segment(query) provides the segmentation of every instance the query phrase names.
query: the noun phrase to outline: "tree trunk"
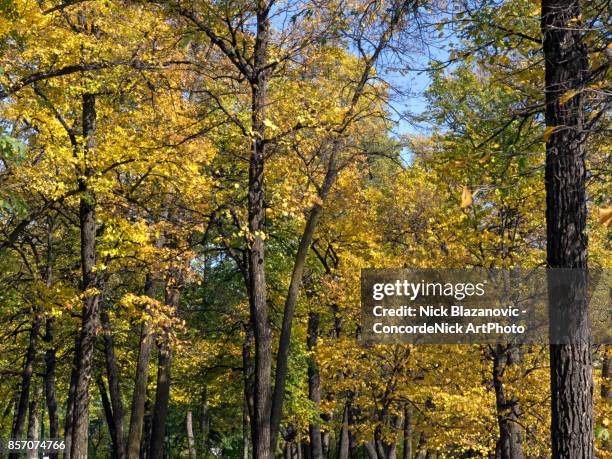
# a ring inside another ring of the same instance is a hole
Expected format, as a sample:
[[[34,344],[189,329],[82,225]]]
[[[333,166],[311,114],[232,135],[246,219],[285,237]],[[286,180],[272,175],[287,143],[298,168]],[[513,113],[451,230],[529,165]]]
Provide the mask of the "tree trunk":
[[[522,445],[521,432],[517,422],[519,417],[519,408],[517,399],[508,399],[505,394],[505,390],[503,381],[505,369],[509,365],[509,361],[511,349],[498,344],[496,348],[493,352],[493,367],[492,372],[496,401],[496,408],[499,432],[499,436],[496,447],[496,459],[524,459],[524,455]]]
[[[253,135],[249,166],[248,201],[248,221],[249,231],[252,238],[249,249],[249,294],[251,313],[255,342],[255,358],[253,452],[254,459],[272,459],[276,444],[272,444],[270,417],[271,413],[271,392],[272,340],[266,294],[265,256],[264,251],[265,246],[263,237],[265,212],[264,205],[264,173],[265,149],[266,93],[268,81],[267,73],[264,69],[268,62],[268,51],[270,28],[269,11],[267,2],[258,2],[257,15],[257,27],[254,56],[254,70],[251,99],[252,103],[252,125]]]
[[[57,410],[57,399],[55,383],[56,379],[56,348],[53,342],[54,325],[54,321],[52,317],[47,317],[45,323],[45,334],[43,338],[46,346],[44,360],[45,366],[43,380],[44,378],[44,388],[45,398],[49,420],[49,438],[54,440],[59,438],[59,418]],[[53,259],[53,221],[49,216],[47,231],[47,250],[46,255],[47,261],[44,277],[48,288],[52,285]],[[49,459],[58,459],[58,453],[56,452],[48,452]]]
[[[328,459],[329,457],[330,441],[330,435],[329,431],[324,431],[321,433],[322,453],[324,459]]]
[[[44,339],[48,347],[45,353],[45,367],[44,378],[45,396],[49,421],[49,439],[55,439],[59,438],[59,419],[57,409],[57,399],[55,386],[56,360],[56,350],[53,344],[53,318],[47,318],[45,326],[46,329]],[[49,452],[49,459],[57,459],[58,454],[54,452]]]
[[[145,413],[143,421],[143,434],[141,439],[140,452],[140,459],[150,459],[150,454],[151,434],[152,426],[151,403],[149,399],[146,399],[145,404]]]
[[[163,338],[163,342],[159,345],[158,354],[158,366],[156,395],[155,404],[153,408],[151,434],[151,438],[149,450],[149,457],[152,459],[161,459],[163,456],[164,445],[166,437],[166,424],[170,391],[171,352],[167,338]]]
[[[610,350],[607,344],[604,349],[604,355],[602,365],[602,379],[603,379],[600,391],[601,398],[604,404],[604,409],[608,409],[612,403],[612,392],[611,388],[612,374],[612,366]],[[611,442],[609,438],[602,440],[602,448],[606,451],[610,451]]]
[[[140,453],[144,418],[150,356],[153,343],[154,337],[150,321],[144,319],[141,328],[139,350],[134,380],[135,378],[132,400],[130,422],[128,438],[127,453],[128,459],[139,459]],[[147,274],[145,289],[145,295],[152,299],[156,297],[157,289],[155,279],[151,274]]]
[[[71,459],[86,459],[88,454],[89,405],[91,376],[94,364],[93,359],[96,330],[98,323],[98,306],[99,294],[90,290],[98,288],[97,277],[94,270],[96,261],[96,213],[95,196],[88,186],[87,179],[93,174],[89,167],[85,164],[84,177],[79,179],[80,201],[79,216],[81,239],[82,290],[85,294],[80,338],[77,350],[76,384],[74,394],[74,406],[72,432]],[[96,123],[95,94],[83,94],[83,100],[82,130],[85,141],[85,162],[93,151]]]
[[[42,394],[42,386],[38,385],[37,386],[36,394],[29,404],[28,426],[27,439],[29,441],[33,441],[35,445],[40,439],[40,415],[39,400]],[[27,451],[26,458],[29,459],[34,459],[38,458],[38,448],[34,448]]]
[[[337,459],[348,459],[349,455],[349,436],[348,432],[349,405],[346,403],[343,412],[343,421],[338,440],[337,453]]]
[[[320,377],[316,361],[312,356],[308,363],[308,376],[309,398],[312,402],[318,420],[321,400]],[[310,446],[310,459],[323,459],[323,452],[322,447],[320,423],[316,420],[311,422],[309,426]],[[311,353],[315,348],[317,343],[319,330],[319,322],[320,318],[318,313],[309,313],[308,322],[307,348]]]
[[[112,333],[108,312],[104,309],[101,314],[101,321],[104,334],[104,341],[105,359],[113,417],[114,427],[116,434],[115,453],[116,459],[126,459],[126,450],[124,434],[124,410],[121,395],[116,357],[114,350],[114,340]]]
[[[76,384],[77,372],[76,368],[78,355],[77,350],[79,347],[78,337],[75,341],[75,350],[72,368],[71,369],[70,383],[66,403],[66,411],[64,423],[64,438],[65,444],[64,455],[64,459],[71,459],[72,431],[74,416],[73,417],[74,410],[74,396]]]
[[[41,321],[39,313],[35,312],[36,315],[31,326],[29,337],[29,341],[21,377],[21,386],[18,400],[15,411],[11,435],[12,439],[22,440],[24,427],[28,412],[30,393],[30,387],[36,358],[37,342]],[[9,454],[9,458],[16,458],[20,455],[14,452]]]
[[[208,437],[210,425],[210,421],[208,411],[207,388],[208,387],[204,386],[202,397],[202,408],[200,421],[201,441],[201,448],[203,456],[207,456],[208,452]],[[248,422],[248,414],[243,412],[243,429],[244,427],[244,422]],[[247,438],[247,456],[248,454],[248,433],[246,434]],[[247,407],[243,407],[245,411]],[[246,425],[247,429],[248,429],[248,424]],[[243,440],[244,438],[244,431],[243,433]]]
[[[403,437],[403,459],[412,459],[413,454],[412,449],[412,437],[413,431],[412,422],[412,408],[408,402],[404,406],[404,414]]]
[[[117,433],[115,429],[115,423],[113,419],[113,415],[112,406],[108,396],[107,390],[105,385],[101,374],[99,374],[96,380],[99,390],[101,398],[103,409],[109,432],[111,438],[112,448],[112,458],[116,459],[117,443]]]
[[[196,459],[195,440],[194,436],[193,423],[193,415],[191,409],[189,409],[186,416],[186,431],[188,443],[189,457],[191,459]]]
[[[547,263],[550,268],[578,268],[579,270],[570,281],[559,288],[549,275],[549,299],[551,319],[551,338],[563,336],[562,343],[554,343],[550,345],[551,401],[552,420],[551,424],[552,458],[584,459],[593,457],[593,443],[591,335],[588,323],[587,285],[586,277],[587,259],[585,165],[583,96],[580,91],[588,78],[588,51],[582,40],[580,4],[578,0],[542,0],[542,12],[541,23],[545,63],[546,119],[547,129],[553,130],[546,143],[546,167],[545,171],[547,239]],[[558,99],[569,91],[576,91],[575,95],[563,103]]]
[[[242,455],[243,459],[249,459],[249,431],[250,429],[249,424],[248,413],[248,409],[246,401],[243,403],[242,424]],[[205,455],[207,452],[207,448],[204,453]]]

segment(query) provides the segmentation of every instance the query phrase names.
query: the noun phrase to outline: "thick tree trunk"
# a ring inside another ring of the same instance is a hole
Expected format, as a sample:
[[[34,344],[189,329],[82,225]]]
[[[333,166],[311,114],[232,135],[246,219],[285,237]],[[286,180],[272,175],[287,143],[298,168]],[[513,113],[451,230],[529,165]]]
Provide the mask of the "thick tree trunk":
[[[508,399],[505,394],[504,382],[504,373],[509,363],[510,354],[511,350],[506,347],[499,345],[493,351],[493,365],[492,374],[496,400],[496,408],[499,432],[499,436],[496,447],[496,459],[524,459],[524,455],[522,444],[521,432],[518,424],[519,412],[518,400],[514,399]]]
[[[127,455],[128,459],[138,459],[140,454],[144,418],[150,356],[154,339],[154,335],[149,320],[144,320],[141,326],[140,340],[138,357],[134,379],[135,379],[132,397],[131,411],[127,451]],[[154,277],[148,273],[146,280],[145,291],[145,295],[153,299],[156,297],[156,283]]]
[[[193,414],[190,408],[186,416],[186,431],[188,443],[189,459],[196,459],[195,439],[194,435],[193,424]]]
[[[30,394],[30,389],[36,357],[38,336],[41,323],[40,315],[35,311],[36,315],[31,326],[29,336],[29,340],[21,376],[21,384],[18,401],[15,410],[11,434],[11,438],[21,440],[23,439],[24,428],[28,413]],[[16,458],[20,455],[16,453],[11,453],[8,458]]]
[[[99,313],[98,308],[99,294],[90,290],[98,288],[95,271],[96,255],[96,213],[95,196],[89,188],[86,179],[93,173],[86,164],[84,172],[85,178],[79,179],[80,201],[79,217],[81,238],[82,289],[85,294],[82,316],[82,323],[79,344],[77,351],[76,383],[74,394],[74,406],[72,432],[71,459],[86,459],[88,454],[88,436],[90,391],[91,377],[94,363],[93,359],[95,339]],[[85,144],[85,162],[93,151],[96,126],[96,119],[95,94],[83,94],[83,101],[82,131]]]
[[[115,456],[118,459],[126,459],[126,450],[124,434],[124,410],[121,395],[118,370],[114,346],[114,340],[112,332],[111,326],[107,310],[103,310],[101,314],[101,321],[104,334],[104,341],[105,359],[113,417],[114,427],[116,433]]]
[[[310,358],[308,365],[308,376],[309,398],[312,402],[318,419],[321,400],[320,377],[318,367],[314,358]],[[323,459],[323,455],[320,424],[318,420],[311,422],[309,426],[310,446],[310,459]],[[309,313],[308,324],[307,349],[312,352],[315,348],[317,343],[319,331],[319,322],[320,318],[318,313]]]
[[[553,130],[546,143],[546,179],[547,263],[550,268],[577,268],[584,271],[587,267],[587,238],[585,233],[587,212],[585,184],[586,178],[584,116],[582,89],[588,77],[588,51],[582,39],[580,4],[578,0],[542,0],[541,23],[545,63],[546,117],[547,129]],[[550,345],[551,396],[551,430],[553,458],[584,459],[593,457],[593,443],[591,335],[588,322],[587,286],[586,273],[579,271],[561,288],[549,278],[549,299],[551,319],[551,338],[562,337],[562,343]],[[559,99],[570,91],[577,92],[564,103]]]

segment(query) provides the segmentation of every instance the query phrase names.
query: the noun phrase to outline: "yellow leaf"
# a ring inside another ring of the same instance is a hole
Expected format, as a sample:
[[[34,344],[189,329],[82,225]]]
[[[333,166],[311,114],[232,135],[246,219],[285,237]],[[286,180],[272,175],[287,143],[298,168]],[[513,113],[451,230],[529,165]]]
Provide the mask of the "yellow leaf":
[[[560,104],[564,104],[566,103],[578,93],[579,92],[575,89],[571,89],[566,92],[559,98],[559,102]]]
[[[600,208],[599,211],[599,223],[607,227],[608,227],[612,226],[612,207],[607,207],[609,208]]]
[[[546,128],[543,133],[543,138],[545,142],[547,142],[555,130],[556,130],[558,126],[550,126]]]
[[[473,201],[472,193],[469,190],[467,186],[464,186],[461,196],[461,205],[460,203],[461,208],[465,208],[471,205]]]

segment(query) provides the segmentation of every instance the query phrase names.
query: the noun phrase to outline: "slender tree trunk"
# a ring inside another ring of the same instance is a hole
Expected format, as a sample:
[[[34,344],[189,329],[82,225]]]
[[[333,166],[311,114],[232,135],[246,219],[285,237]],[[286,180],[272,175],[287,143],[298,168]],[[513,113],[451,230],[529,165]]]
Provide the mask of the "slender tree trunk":
[[[521,432],[517,422],[519,417],[519,411],[518,400],[514,399],[507,399],[504,386],[504,374],[509,362],[511,349],[497,344],[496,348],[493,352],[493,367],[492,372],[496,401],[496,407],[499,432],[499,436],[496,447],[496,459],[524,459],[524,454],[522,446]]]
[[[308,366],[308,376],[309,398],[313,403],[317,418],[319,417],[319,412],[321,400],[320,377],[316,361],[313,356],[309,361]],[[320,425],[318,421],[311,421],[309,426],[310,446],[310,459],[323,459],[323,455]],[[319,329],[319,322],[320,318],[318,313],[309,313],[308,324],[307,349],[312,352],[315,348],[317,344]]]
[[[42,386],[37,384],[36,394],[29,404],[28,425],[27,440],[34,442],[34,446],[40,439],[40,407],[39,400],[42,394]],[[26,458],[29,459],[34,459],[38,458],[38,447],[27,451]]]
[[[143,433],[141,441],[140,452],[140,459],[149,459],[150,457],[151,432],[152,428],[152,423],[151,404],[149,398],[145,402],[145,414],[143,422]]]
[[[108,313],[105,309],[101,313],[101,321],[104,334],[104,341],[105,359],[109,388],[110,398],[113,414],[114,427],[116,434],[115,454],[117,459],[126,459],[126,448],[124,434],[124,410],[121,398],[121,392],[119,382],[119,377],[117,363],[114,348],[114,340]]]
[[[601,386],[600,393],[602,400],[605,405],[604,409],[608,409],[612,404],[612,392],[611,388],[612,376],[612,370],[611,351],[607,344],[604,349],[604,355],[602,363],[602,375],[603,381]],[[605,451],[609,451],[612,444],[609,438],[602,440],[602,447]]]
[[[242,455],[243,459],[249,459],[249,433],[250,429],[248,415],[248,409],[246,401],[243,403],[242,426]]]
[[[49,438],[54,440],[59,438],[59,418],[57,410],[57,400],[55,383],[56,379],[56,349],[53,342],[54,326],[54,321],[52,317],[47,317],[45,323],[45,334],[43,338],[45,343],[46,349],[44,359],[45,364],[44,377],[44,386],[45,398],[49,420]],[[46,271],[44,275],[47,287],[52,286],[53,248],[53,222],[51,218],[48,218],[47,239],[47,251],[46,256],[47,260]],[[49,452],[49,459],[57,459],[59,454],[55,452]]]
[[[171,353],[167,338],[162,338],[163,342],[158,346],[158,369],[157,378],[156,397],[152,415],[151,438],[149,450],[149,457],[152,459],[161,459],[163,456],[164,445],[166,436],[166,424],[170,391]]]
[[[369,459],[379,459],[378,454],[375,447],[374,448],[374,443],[372,441],[365,443],[365,445],[364,446]]]
[[[404,415],[403,438],[403,459],[412,459],[413,455],[412,448],[412,437],[413,433],[412,418],[412,408],[408,402],[404,406]]]
[[[208,410],[207,387],[205,384],[203,391],[202,398],[202,408],[200,421],[201,441],[201,447],[202,453],[205,457],[208,453],[208,437],[210,426],[210,422]],[[248,413],[243,413],[243,423],[248,421]],[[248,432],[247,435],[247,453],[248,455]],[[247,410],[246,406],[243,406],[244,410]],[[244,438],[244,431],[243,433],[243,440]],[[243,426],[244,429],[244,423]]]
[[[96,275],[94,270],[96,261],[96,213],[95,196],[89,188],[87,180],[93,173],[86,164],[84,172],[85,178],[79,178],[79,189],[81,193],[79,214],[81,242],[82,289],[85,294],[82,316],[82,323],[79,344],[77,351],[77,364],[72,433],[71,459],[86,459],[88,454],[88,438],[90,389],[91,377],[94,363],[93,359],[95,339],[99,313],[98,308],[99,293],[89,291],[98,287]],[[95,94],[83,94],[83,103],[82,130],[85,141],[85,162],[93,152],[96,126],[96,119]]]
[[[112,458],[116,459],[117,445],[117,432],[116,432],[114,419],[112,407],[103,378],[101,374],[99,374],[96,380],[101,398],[103,408],[108,427],[112,445]]]
[[[343,416],[343,421],[338,440],[337,453],[337,459],[348,459],[349,455],[349,435],[348,431],[349,425],[349,405],[348,403],[344,405]]]
[[[196,459],[195,439],[194,435],[193,424],[193,414],[191,409],[189,409],[186,416],[186,431],[188,443],[189,457],[191,459]]]
[[[73,415],[74,411],[74,397],[76,384],[77,374],[76,368],[78,355],[76,350],[80,347],[78,337],[75,341],[75,350],[69,385],[68,396],[66,402],[66,413],[64,423],[65,446],[64,453],[64,459],[70,459],[71,455],[72,435],[73,429],[72,429],[74,417]]]
[[[171,350],[169,341],[168,330],[165,330],[159,345],[158,370],[157,378],[156,397],[155,404],[153,410],[151,434],[151,440],[149,453],[151,459],[161,459],[163,456],[166,433],[166,425],[170,395],[171,375]],[[179,295],[178,276],[173,277],[169,276],[168,283],[166,290],[166,302],[174,311],[178,307],[179,299]]]
[[[584,115],[582,88],[588,78],[588,51],[582,39],[580,4],[578,0],[542,0],[541,23],[545,63],[546,119],[547,129],[553,130],[546,143],[546,167],[545,171],[547,238],[547,263],[550,268],[579,268],[570,281],[561,286],[549,279],[549,299],[551,319],[551,338],[562,337],[562,344],[553,343],[550,347],[551,394],[551,433],[553,458],[587,459],[593,457],[593,419],[591,343],[591,334],[588,321],[587,285],[585,270],[587,266],[586,205],[586,183]],[[563,103],[559,99],[570,91],[577,93]]]
[[[140,454],[144,418],[150,356],[153,343],[154,337],[150,321],[144,320],[141,326],[140,340],[138,357],[135,374],[135,379],[132,400],[130,421],[127,450],[127,455],[128,459],[138,459]],[[157,288],[155,278],[149,273],[146,278],[145,295],[152,299],[156,298],[156,292]]]
[[[36,357],[37,343],[41,320],[39,314],[35,311],[35,317],[31,326],[29,337],[29,341],[21,377],[21,386],[18,401],[16,407],[11,434],[11,438],[21,440],[23,436],[25,423],[28,413],[30,393],[30,389]],[[16,458],[20,455],[16,453],[10,453],[8,458]]]
[[[245,327],[245,338],[243,343],[242,356],[243,366],[244,396],[249,416],[251,433],[251,438],[253,438],[255,432],[254,411],[254,393],[255,389],[254,374],[254,366],[251,357],[251,348],[253,344],[254,336],[252,324],[248,323]]]
[[[254,459],[272,459],[276,444],[272,444],[270,417],[271,413],[272,340],[266,294],[265,256],[264,252],[265,246],[263,237],[265,212],[264,205],[264,165],[266,153],[265,148],[266,94],[268,78],[265,68],[268,63],[268,49],[270,34],[269,5],[264,1],[258,2],[257,15],[257,26],[254,56],[254,70],[251,99],[252,103],[252,123],[253,135],[249,166],[248,203],[248,223],[251,240],[249,250],[249,292],[252,324],[254,329],[255,353],[253,453]]]
[[[323,431],[321,434],[322,450],[322,454],[324,458],[324,459],[328,459],[329,457],[330,441],[330,435],[329,431]]]
[[[52,318],[47,318],[45,326],[45,333],[44,340],[48,347],[45,353],[45,363],[44,382],[46,403],[49,420],[49,439],[55,439],[59,438],[59,419],[57,409],[57,399],[55,386],[56,360],[56,350],[53,344],[53,327],[54,323]],[[50,459],[57,459],[58,454],[50,451],[49,456]]]

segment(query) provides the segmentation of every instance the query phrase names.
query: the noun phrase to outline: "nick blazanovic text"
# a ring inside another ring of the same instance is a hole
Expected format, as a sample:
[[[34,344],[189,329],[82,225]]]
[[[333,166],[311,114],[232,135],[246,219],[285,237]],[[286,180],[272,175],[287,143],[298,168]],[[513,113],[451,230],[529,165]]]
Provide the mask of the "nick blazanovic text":
[[[517,317],[521,314],[519,309],[510,307],[504,308],[468,308],[460,305],[446,306],[402,306],[398,308],[385,308],[377,304],[372,310],[373,315],[377,317]]]

